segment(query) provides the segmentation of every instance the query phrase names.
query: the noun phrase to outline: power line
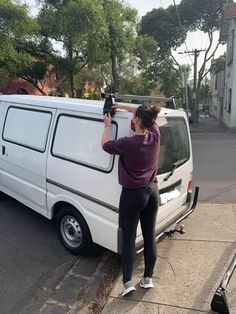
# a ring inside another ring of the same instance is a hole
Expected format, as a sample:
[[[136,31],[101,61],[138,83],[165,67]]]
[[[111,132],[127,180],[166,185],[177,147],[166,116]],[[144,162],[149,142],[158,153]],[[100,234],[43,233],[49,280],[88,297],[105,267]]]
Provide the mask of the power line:
[[[182,27],[182,25],[180,17],[177,6],[175,0],[173,0],[174,5],[176,10],[177,15],[180,26]]]
[[[181,28],[183,27],[182,24],[179,12],[178,13],[178,8],[176,4],[175,0],[173,0],[174,5],[176,10],[177,15],[179,24]],[[193,66],[194,64],[190,55],[188,54],[190,60],[192,64]],[[189,50],[187,46],[187,43],[186,42],[184,43],[187,51]]]

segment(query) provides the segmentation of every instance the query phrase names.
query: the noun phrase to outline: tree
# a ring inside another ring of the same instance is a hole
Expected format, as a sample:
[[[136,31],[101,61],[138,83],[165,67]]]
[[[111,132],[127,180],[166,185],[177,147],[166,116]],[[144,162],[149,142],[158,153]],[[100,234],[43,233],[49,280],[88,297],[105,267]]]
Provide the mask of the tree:
[[[172,69],[180,73],[180,66],[172,54],[173,49],[175,49],[185,42],[187,34],[192,31],[200,30],[201,31],[208,34],[209,42],[208,46],[206,49],[202,64],[198,73],[198,78],[197,82],[196,95],[198,101],[199,92],[202,82],[211,69],[206,69],[207,62],[211,60],[215,53],[220,43],[217,43],[213,48],[213,34],[221,25],[223,7],[227,0],[182,0],[179,5],[175,6],[171,5],[166,9],[161,8],[159,9],[155,9],[148,13],[142,18],[141,25],[141,33],[150,35],[157,41],[160,49],[157,53],[160,60],[164,58]],[[198,118],[196,115],[193,120],[198,123]]]
[[[2,87],[6,86],[7,83],[9,79],[9,76],[7,72],[6,71],[6,70],[0,68],[0,87]]]
[[[203,104],[209,104],[211,95],[211,90],[210,83],[208,79],[205,79],[203,85],[202,83],[199,91],[199,98]]]
[[[111,61],[112,77],[113,80],[112,85],[112,90],[115,92],[119,92],[120,88],[120,78],[119,67],[123,61],[132,50],[134,45],[136,36],[137,16],[137,10],[133,9],[126,5],[123,1],[117,0],[103,0],[103,7],[108,33],[107,39],[104,45],[109,55]]]
[[[120,94],[140,95],[146,96],[151,94],[152,92],[156,92],[158,91],[158,87],[156,83],[148,80],[140,75],[135,75],[137,76],[132,76],[128,78],[122,78],[121,83],[121,89],[122,93]]]
[[[226,65],[226,56],[225,54],[219,57],[220,58],[215,59],[211,66],[211,71],[215,74],[216,74],[224,70]]]
[[[40,82],[44,77],[46,72],[46,65],[34,58],[30,52],[26,49],[34,38],[37,31],[37,24],[35,20],[29,16],[26,6],[15,3],[9,0],[2,0],[0,3],[0,66],[1,72],[6,73],[5,78],[8,79],[11,77],[20,77],[29,82],[43,94],[44,92]]]
[[[56,66],[58,75],[60,80],[69,79],[70,85],[71,97],[76,97],[75,86],[75,76],[90,62],[94,62],[103,59],[103,48],[104,36],[106,36],[106,32],[101,1],[97,0],[47,0],[41,1],[42,5],[38,18],[40,29],[40,35],[41,39],[38,46],[38,51],[48,56],[48,59]]]

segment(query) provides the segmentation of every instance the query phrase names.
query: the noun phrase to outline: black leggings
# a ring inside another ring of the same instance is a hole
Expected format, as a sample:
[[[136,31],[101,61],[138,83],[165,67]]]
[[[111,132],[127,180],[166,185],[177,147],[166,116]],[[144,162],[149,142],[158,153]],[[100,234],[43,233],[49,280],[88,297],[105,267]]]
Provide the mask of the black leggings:
[[[144,188],[129,189],[123,188],[120,199],[119,214],[119,226],[122,231],[122,258],[123,280],[124,283],[131,280],[135,255],[135,243],[137,227],[139,220],[140,220],[142,232],[144,240],[144,258],[145,266],[144,277],[152,277],[157,255],[156,250],[155,230],[156,220],[159,202],[159,196],[156,182],[152,182]]]

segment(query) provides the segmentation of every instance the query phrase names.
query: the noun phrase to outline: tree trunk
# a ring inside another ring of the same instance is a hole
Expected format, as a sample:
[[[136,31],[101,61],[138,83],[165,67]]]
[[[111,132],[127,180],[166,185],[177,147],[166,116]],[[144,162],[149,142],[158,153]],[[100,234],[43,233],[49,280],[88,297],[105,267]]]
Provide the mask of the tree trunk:
[[[73,51],[72,42],[70,41],[68,45],[68,49],[69,63],[69,79],[70,83],[71,97],[74,98],[76,97],[75,88],[75,83],[74,72]]]
[[[69,73],[70,88],[71,92],[71,97],[74,98],[76,97],[75,88],[74,75],[73,70],[70,70]]]
[[[112,50],[111,53],[112,69],[113,85],[113,92],[119,92],[120,90],[120,85],[119,76],[118,65],[116,53]]]
[[[41,94],[45,96],[48,95],[44,92],[43,88],[40,88],[38,84],[32,79],[27,77],[22,76],[18,76],[21,78],[34,86]]]

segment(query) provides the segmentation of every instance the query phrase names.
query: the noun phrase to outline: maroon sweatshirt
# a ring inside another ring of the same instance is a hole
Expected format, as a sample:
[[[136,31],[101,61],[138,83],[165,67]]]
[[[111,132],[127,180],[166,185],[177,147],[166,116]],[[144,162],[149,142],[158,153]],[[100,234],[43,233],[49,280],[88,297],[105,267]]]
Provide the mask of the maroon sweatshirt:
[[[126,188],[136,188],[143,187],[154,181],[157,173],[158,158],[160,147],[160,134],[158,126],[156,124],[144,135],[135,135],[131,137],[124,137],[117,140],[111,140],[107,142],[103,145],[103,148],[107,153],[120,156],[119,161],[119,166],[118,171],[119,181],[120,185]]]

